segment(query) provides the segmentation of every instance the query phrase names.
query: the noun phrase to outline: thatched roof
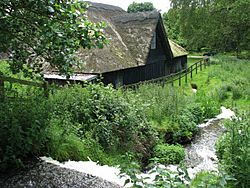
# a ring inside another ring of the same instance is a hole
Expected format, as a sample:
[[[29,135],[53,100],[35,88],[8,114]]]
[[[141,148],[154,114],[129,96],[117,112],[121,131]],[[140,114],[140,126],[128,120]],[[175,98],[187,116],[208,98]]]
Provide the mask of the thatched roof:
[[[83,68],[82,72],[89,73],[100,73],[107,72],[129,68],[134,67],[141,66],[146,64],[147,58],[150,48],[151,41],[158,22],[158,20],[160,15],[157,11],[140,13],[127,13],[122,9],[118,7],[114,6],[95,3],[90,3],[91,5],[89,8],[87,14],[90,21],[97,22],[104,21],[109,25],[105,30],[107,36],[110,37],[110,44],[102,49],[82,49],[79,53],[80,58],[86,62]]]
[[[88,2],[90,5],[87,12],[88,19],[93,22],[105,22],[108,26],[105,30],[106,36],[110,38],[109,41],[109,45],[104,47],[103,49],[81,49],[78,53],[78,55],[84,62],[80,70],[76,70],[76,72],[83,73],[91,74],[95,74],[109,72],[124,69],[146,65],[147,60],[150,49],[151,42],[158,23],[159,23],[164,27],[161,20],[161,16],[159,12],[155,11],[150,12],[128,13],[119,7],[105,4]],[[166,39],[166,52],[170,51],[170,45]],[[172,52],[168,52],[171,59],[173,57]],[[165,30],[164,33],[165,36]]]
[[[171,48],[172,54],[173,52],[173,57],[176,58],[174,57],[179,57],[187,55],[188,53],[185,49],[171,40],[168,40]]]

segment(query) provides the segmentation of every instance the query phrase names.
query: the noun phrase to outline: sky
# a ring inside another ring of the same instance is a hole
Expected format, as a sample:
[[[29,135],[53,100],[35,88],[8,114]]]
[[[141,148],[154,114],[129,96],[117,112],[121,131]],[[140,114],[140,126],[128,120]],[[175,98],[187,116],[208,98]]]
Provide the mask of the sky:
[[[163,13],[167,11],[170,7],[170,1],[168,0],[91,0],[89,1],[100,3],[108,4],[118,6],[124,9],[125,10],[127,10],[127,8],[131,3],[135,2],[139,3],[144,2],[149,2],[153,3],[154,7],[159,10],[161,10],[161,13]]]

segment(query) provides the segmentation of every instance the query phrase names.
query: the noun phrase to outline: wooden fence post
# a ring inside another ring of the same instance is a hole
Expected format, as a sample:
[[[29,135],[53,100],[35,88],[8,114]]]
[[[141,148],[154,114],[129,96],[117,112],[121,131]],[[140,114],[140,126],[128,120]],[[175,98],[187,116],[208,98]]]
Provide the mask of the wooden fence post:
[[[190,68],[191,68],[190,76],[191,80],[193,76],[192,77],[193,68],[193,64]]]
[[[179,74],[179,86],[181,86],[181,74]]]
[[[172,88],[174,85],[174,79],[172,75],[171,77],[171,82]]]
[[[200,71],[202,71],[202,61],[200,61]]]
[[[0,100],[4,100],[5,96],[4,83],[4,81],[2,80],[0,80]]]
[[[187,78],[188,72],[188,68],[186,68],[185,75],[185,83],[187,83]]]
[[[196,65],[196,75],[198,72],[198,63],[194,64]]]

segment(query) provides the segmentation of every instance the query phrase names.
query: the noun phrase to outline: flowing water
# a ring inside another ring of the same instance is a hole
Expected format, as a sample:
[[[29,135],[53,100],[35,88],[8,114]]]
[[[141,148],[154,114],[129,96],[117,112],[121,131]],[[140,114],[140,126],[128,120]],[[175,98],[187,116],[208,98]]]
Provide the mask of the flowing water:
[[[224,129],[220,122],[223,119],[228,119],[234,116],[234,112],[229,109],[224,108],[226,107],[221,107],[221,114],[214,118],[209,120],[205,123],[198,125],[200,131],[198,135],[194,139],[191,144],[187,145],[185,148],[186,152],[186,156],[185,161],[188,168],[188,172],[190,177],[194,177],[196,173],[202,170],[210,170],[217,171],[217,158],[215,154],[215,143],[219,136],[223,133]],[[98,165],[96,162],[90,161],[81,161],[77,162],[73,161],[69,161],[64,163],[60,163],[51,159],[43,157],[43,160],[47,162],[56,164],[64,168],[68,168],[87,173],[96,176],[100,177],[108,181],[114,182],[122,186],[127,178],[120,179],[119,176],[120,169],[115,167],[103,166]],[[148,173],[142,174],[140,175],[144,177],[148,177],[153,181],[155,174],[151,175],[149,171]],[[173,165],[167,167],[169,170],[176,171],[177,166]]]
[[[190,177],[194,177],[196,173],[202,170],[213,171],[217,171],[218,169],[217,163],[218,161],[217,157],[215,153],[215,145],[218,138],[225,130],[222,125],[222,123],[221,123],[223,119],[229,119],[235,116],[235,113],[229,109],[224,108],[226,107],[221,107],[221,114],[218,115],[214,118],[209,120],[205,123],[198,125],[199,129],[200,127],[200,132],[196,136],[192,142],[192,143],[185,147],[186,153],[185,162],[188,168],[188,170]]]
[[[185,162],[188,168],[189,175],[192,177],[198,172],[202,170],[217,171],[217,160],[218,162],[215,152],[215,144],[219,136],[223,133],[224,129],[220,124],[220,120],[214,120],[207,126],[201,128],[200,132],[194,139],[190,145],[186,146],[185,151],[186,149],[186,153]]]

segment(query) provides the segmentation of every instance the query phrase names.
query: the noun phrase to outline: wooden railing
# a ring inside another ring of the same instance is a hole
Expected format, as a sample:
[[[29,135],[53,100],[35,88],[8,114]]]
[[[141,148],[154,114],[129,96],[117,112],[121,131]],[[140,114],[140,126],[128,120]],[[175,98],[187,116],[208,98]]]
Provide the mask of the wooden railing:
[[[149,80],[143,81],[133,84],[123,86],[124,89],[129,88],[137,88],[139,85],[151,83],[157,83],[163,85],[172,83],[170,84],[174,85],[174,82],[178,80],[178,85],[181,86],[182,82],[182,78],[185,77],[185,83],[187,83],[189,74],[190,74],[190,78],[192,78],[194,73],[197,74],[199,69],[201,72],[202,70],[207,68],[207,66],[210,66],[210,60],[208,57],[204,57],[203,59],[193,64],[187,68],[179,72],[175,73],[165,76]]]
[[[124,89],[131,88],[137,88],[139,85],[151,83],[157,83],[163,85],[168,84],[172,84],[173,87],[174,83],[174,82],[178,80],[178,85],[181,86],[182,82],[182,78],[186,77],[185,78],[185,83],[187,83],[189,74],[190,74],[190,78],[192,78],[194,73],[197,74],[199,70],[201,71],[207,67],[208,66],[210,66],[210,61],[208,57],[206,57],[201,60],[193,64],[187,68],[179,72],[158,78],[153,79],[140,82],[133,84],[123,86]],[[29,81],[15,78],[7,77],[9,76],[0,75],[0,99],[4,99],[5,94],[4,83],[4,82],[17,83],[24,85],[27,85],[36,87],[40,87],[44,89],[44,94],[47,98],[49,94],[48,86],[48,82],[37,82]]]
[[[25,80],[9,77],[4,75],[0,75],[0,98],[3,99],[4,99],[5,95],[5,87],[4,89],[5,82],[16,83],[24,85],[32,86],[36,87],[40,87],[44,89],[44,94],[47,98],[48,96],[48,83],[46,82],[36,82]]]

